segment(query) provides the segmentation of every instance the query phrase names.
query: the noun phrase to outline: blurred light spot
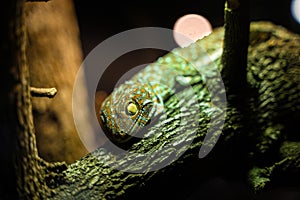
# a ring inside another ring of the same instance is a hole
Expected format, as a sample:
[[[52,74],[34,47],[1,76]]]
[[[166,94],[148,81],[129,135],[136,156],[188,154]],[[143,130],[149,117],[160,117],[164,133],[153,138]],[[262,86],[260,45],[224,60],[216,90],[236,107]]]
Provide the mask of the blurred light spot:
[[[300,22],[300,0],[293,0],[291,4],[291,11],[294,18],[299,24]]]
[[[177,44],[182,47],[185,47],[198,40],[208,35],[212,32],[212,27],[210,23],[207,19],[202,16],[195,14],[189,14],[181,17],[177,20],[174,26],[174,38]],[[184,35],[185,37],[181,36]]]

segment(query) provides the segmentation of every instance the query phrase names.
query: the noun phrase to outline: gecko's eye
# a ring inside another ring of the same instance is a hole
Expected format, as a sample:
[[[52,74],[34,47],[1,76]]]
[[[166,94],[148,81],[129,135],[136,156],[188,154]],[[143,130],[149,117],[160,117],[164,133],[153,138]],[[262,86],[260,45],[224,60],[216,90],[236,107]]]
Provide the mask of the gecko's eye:
[[[133,116],[134,115],[138,112],[138,108],[136,104],[132,102],[128,104],[126,108],[126,111],[127,115]]]

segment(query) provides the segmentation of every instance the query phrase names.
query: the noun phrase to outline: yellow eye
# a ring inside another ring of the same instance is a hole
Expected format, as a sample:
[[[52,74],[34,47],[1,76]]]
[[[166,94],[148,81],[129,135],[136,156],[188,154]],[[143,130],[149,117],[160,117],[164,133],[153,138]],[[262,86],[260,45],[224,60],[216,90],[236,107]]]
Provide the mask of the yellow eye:
[[[127,113],[130,115],[135,115],[138,111],[137,105],[134,103],[129,103],[127,107]]]

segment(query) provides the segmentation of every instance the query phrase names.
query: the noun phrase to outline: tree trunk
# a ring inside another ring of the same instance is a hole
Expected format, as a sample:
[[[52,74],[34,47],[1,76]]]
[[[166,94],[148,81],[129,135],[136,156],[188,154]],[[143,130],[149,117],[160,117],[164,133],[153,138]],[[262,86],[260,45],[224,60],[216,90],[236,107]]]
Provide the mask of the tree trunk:
[[[19,0],[14,1],[5,1],[1,3],[1,10],[4,15],[3,21],[1,21],[1,26],[7,31],[3,33],[1,45],[1,57],[2,64],[1,71],[1,81],[3,88],[1,107],[2,112],[1,119],[1,136],[4,140],[1,140],[1,158],[4,162],[2,173],[1,186],[1,196],[5,199],[39,199],[50,194],[51,190],[47,184],[47,180],[56,174],[57,169],[63,170],[67,166],[63,163],[58,163],[48,164],[39,158],[36,143],[35,132],[33,123],[32,108],[29,79],[29,71],[27,63],[26,48],[27,38],[25,20],[25,1]]]
[[[3,154],[8,148],[9,152],[4,155],[7,162],[6,169],[0,171],[5,173],[1,182],[3,183],[1,189],[4,189],[4,199],[16,198],[19,193],[19,198],[30,199],[36,199],[40,196],[44,195],[44,185],[41,178],[41,169],[39,165],[39,160],[36,146],[32,114],[29,80],[29,73],[27,65],[26,48],[26,33],[24,21],[24,1],[18,0],[5,4],[7,5],[1,5],[1,9],[7,8],[8,12],[4,11],[7,24],[1,24],[7,31],[4,38],[4,42],[1,49],[5,57],[0,59],[5,62],[1,69],[1,79],[3,87],[3,102],[1,106],[3,125],[1,125],[2,130],[1,132],[3,140],[1,145]]]
[[[82,55],[79,37],[79,32],[72,0],[52,0],[48,2],[27,2],[25,7],[26,9],[26,21],[28,37],[27,53],[31,79],[30,80],[31,86],[43,88],[46,87],[55,87],[58,91],[57,95],[53,99],[45,98],[33,98],[32,100],[35,126],[39,155],[44,159],[48,161],[64,161],[71,163],[85,155],[87,152],[80,140],[75,128],[72,112],[72,98],[73,86],[77,72],[82,62]]]

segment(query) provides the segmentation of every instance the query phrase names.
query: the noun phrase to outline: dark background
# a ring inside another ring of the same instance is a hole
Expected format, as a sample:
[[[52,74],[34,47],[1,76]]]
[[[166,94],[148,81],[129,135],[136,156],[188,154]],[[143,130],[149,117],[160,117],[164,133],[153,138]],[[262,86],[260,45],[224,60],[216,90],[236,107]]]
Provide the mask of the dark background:
[[[81,34],[82,46],[84,57],[95,47],[104,40],[123,31],[135,28],[144,27],[160,27],[173,29],[174,24],[178,18],[186,14],[200,14],[209,20],[213,28],[224,25],[223,16],[224,0],[191,0],[155,1],[116,1],[74,0]],[[106,71],[100,79],[98,86],[98,90],[103,90],[110,94],[116,83],[122,75],[134,67],[155,60],[167,52],[159,50],[142,49],[123,56],[107,67]],[[251,21],[262,20],[267,20],[279,25],[281,25],[296,33],[300,33],[300,26],[293,18],[290,9],[291,0],[251,0],[250,17]]]
[[[151,26],[168,28],[172,29],[177,19],[183,15],[192,13],[199,14],[207,18],[211,23],[213,27],[223,26],[223,14],[224,0],[184,0],[162,1],[116,1],[112,0],[108,1],[79,0],[75,0],[75,4],[80,28],[84,55],[88,54],[95,46],[105,39],[122,31],[134,28]],[[282,25],[294,32],[300,33],[300,26],[292,17],[290,9],[291,0],[250,0],[251,5],[250,12],[251,20],[268,20],[280,25]]]
[[[205,17],[209,20],[213,27],[218,27],[223,25],[223,13],[224,1],[216,0],[184,0],[162,1],[158,2],[152,1],[103,1],[81,0],[75,0],[75,5],[80,29],[83,52],[85,56],[96,46],[104,40],[116,34],[129,29],[141,27],[147,27],[151,26],[168,28],[172,29],[177,19],[183,15],[192,13],[199,14]],[[273,188],[254,198],[253,194],[248,190],[246,184],[236,181],[231,181],[218,177],[214,177],[209,180],[200,184],[194,192],[189,192],[184,199],[258,199],[289,200],[300,200],[300,187],[289,186]],[[251,0],[250,18],[252,21],[263,20],[267,20],[279,25],[281,25],[293,32],[300,33],[300,25],[293,19],[290,8],[291,0],[271,1],[273,0]],[[104,90],[109,93],[112,91],[114,85],[121,75],[136,65],[145,63],[150,60],[154,60],[159,56],[166,53],[158,50],[143,50],[123,56],[111,65],[100,80],[99,89]],[[153,195],[159,198],[159,193]]]

